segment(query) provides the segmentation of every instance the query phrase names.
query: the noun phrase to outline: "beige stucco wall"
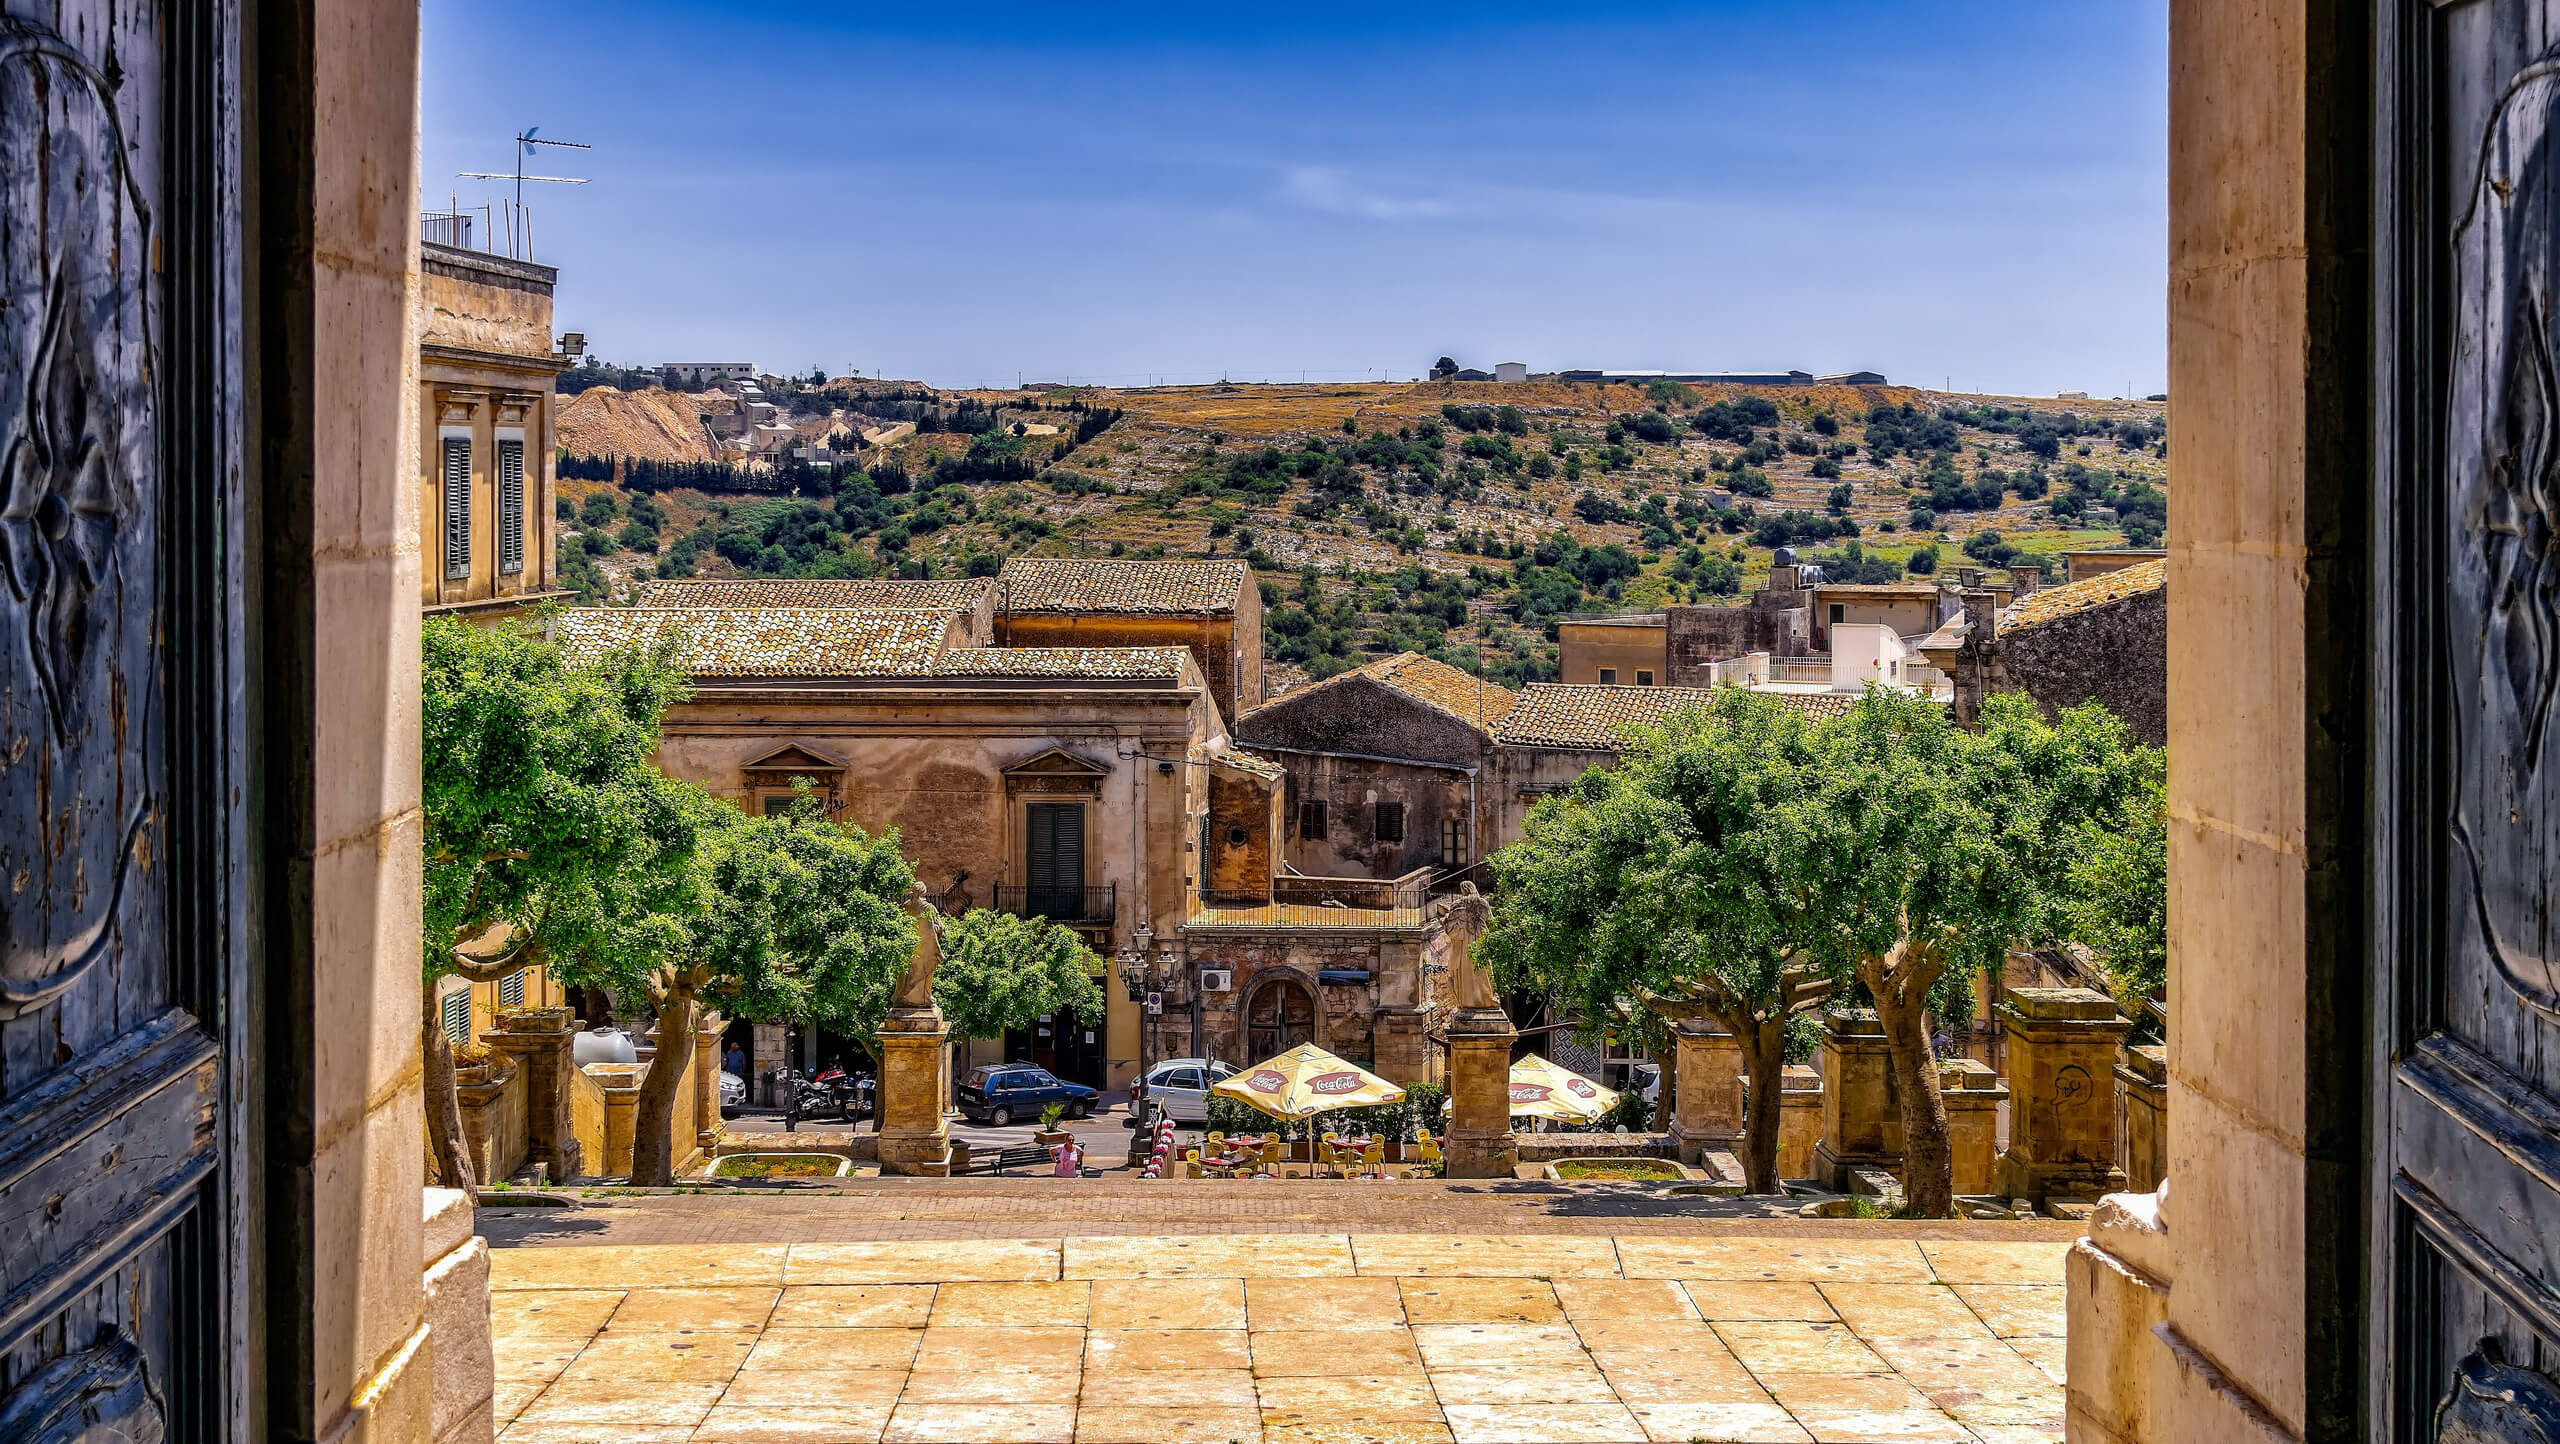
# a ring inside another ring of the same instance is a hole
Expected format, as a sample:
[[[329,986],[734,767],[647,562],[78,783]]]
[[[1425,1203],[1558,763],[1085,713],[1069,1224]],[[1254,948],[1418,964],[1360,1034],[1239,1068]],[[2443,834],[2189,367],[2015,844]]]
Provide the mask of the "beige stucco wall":
[[[1666,626],[1564,622],[1558,625],[1560,681],[1569,685],[1600,685],[1599,669],[1615,669],[1615,685],[1636,685],[1638,670],[1649,672],[1655,685],[1667,685]]]
[[[728,797],[744,798],[744,765],[791,743],[843,761],[840,817],[874,833],[897,828],[903,850],[926,887],[940,893],[963,868],[975,903],[989,906],[995,886],[1018,886],[1027,880],[1024,810],[1030,801],[1082,802],[1086,807],[1085,884],[1117,886],[1115,922],[1096,950],[1107,957],[1126,945],[1143,920],[1161,940],[1178,932],[1207,797],[1206,768],[1179,759],[1218,733],[1215,712],[1196,682],[1185,688],[1045,690],[1018,692],[917,689],[805,690],[707,687],[669,713],[657,759],[661,769]],[[1009,792],[1005,771],[1055,748],[1105,770],[1091,794]],[[1106,986],[1110,1086],[1123,1086],[1135,1073],[1138,1040],[1132,1006],[1118,987]]]
[[[552,354],[553,299],[547,268],[433,246],[419,272],[415,323],[418,329],[416,523],[421,541],[420,601],[424,606],[500,609],[556,588],[554,382],[563,362]],[[466,435],[471,443],[472,545],[468,577],[447,578],[444,553],[441,441],[446,435]],[[524,441],[526,473],[522,571],[499,571],[497,442],[503,431]]]

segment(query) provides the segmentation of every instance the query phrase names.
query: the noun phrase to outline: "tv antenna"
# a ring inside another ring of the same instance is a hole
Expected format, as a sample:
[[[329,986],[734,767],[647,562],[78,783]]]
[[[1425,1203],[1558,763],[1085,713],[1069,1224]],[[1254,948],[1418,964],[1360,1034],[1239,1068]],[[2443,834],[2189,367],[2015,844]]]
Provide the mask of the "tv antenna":
[[[589,144],[538,137],[539,126],[530,126],[513,136],[514,169],[509,173],[459,172],[461,178],[498,180],[507,179],[514,182],[513,220],[524,216],[523,185],[528,182],[566,184],[573,185],[590,183],[588,178],[533,174],[527,174],[524,168],[525,158],[540,146],[586,150],[594,148]],[[530,253],[529,218],[525,223],[525,249]]]

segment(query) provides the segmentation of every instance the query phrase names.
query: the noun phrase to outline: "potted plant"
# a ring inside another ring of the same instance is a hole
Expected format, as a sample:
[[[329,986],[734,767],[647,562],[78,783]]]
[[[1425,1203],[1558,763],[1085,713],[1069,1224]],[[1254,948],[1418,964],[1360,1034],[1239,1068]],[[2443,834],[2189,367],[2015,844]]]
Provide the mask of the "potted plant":
[[[1035,1141],[1042,1146],[1055,1146],[1067,1142],[1072,1135],[1059,1126],[1065,1115],[1065,1104],[1051,1103],[1041,1110],[1035,1135]]]
[[[484,1043],[473,1042],[453,1045],[451,1049],[456,1085],[465,1087],[488,1083],[493,1075],[496,1051]]]

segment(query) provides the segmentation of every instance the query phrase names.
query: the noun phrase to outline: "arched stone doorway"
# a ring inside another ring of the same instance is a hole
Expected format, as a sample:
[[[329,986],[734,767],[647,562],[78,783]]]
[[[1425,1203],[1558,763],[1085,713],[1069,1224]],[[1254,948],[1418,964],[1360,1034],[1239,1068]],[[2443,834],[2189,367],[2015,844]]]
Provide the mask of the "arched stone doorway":
[[[1246,1060],[1250,1063],[1268,1059],[1292,1047],[1314,1040],[1316,1010],[1314,993],[1304,982],[1290,976],[1272,977],[1254,992],[1246,1008]]]

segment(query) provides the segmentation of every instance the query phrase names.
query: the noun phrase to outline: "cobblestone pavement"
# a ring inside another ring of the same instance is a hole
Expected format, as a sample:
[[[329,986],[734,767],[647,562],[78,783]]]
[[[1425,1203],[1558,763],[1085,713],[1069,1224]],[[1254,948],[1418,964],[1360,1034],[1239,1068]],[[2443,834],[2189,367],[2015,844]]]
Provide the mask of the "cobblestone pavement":
[[[1235,1233],[1449,1232],[1518,1235],[1650,1235],[1795,1234],[2067,1241],[2087,1231],[2082,1224],[2057,1222],[1913,1223],[1799,1219],[1793,1202],[1666,1196],[1652,1189],[1526,1182],[1230,1180],[1148,1181],[1122,1175],[1097,1178],[850,1179],[829,1192],[757,1193],[720,1192],[633,1196],[588,1189],[576,1209],[490,1208],[480,1211],[480,1229],[494,1245],[850,1242],[872,1240]]]
[[[1684,1444],[1699,1440],[1848,1444],[1900,1440],[2049,1444],[2062,1436],[2063,1241],[1897,1238],[1879,1224],[1804,1226],[1792,1236],[1333,1232],[814,1242],[728,1242],[686,1245],[499,1248],[492,1257],[501,1444],[872,1444],[945,1441],[1075,1444]]]

